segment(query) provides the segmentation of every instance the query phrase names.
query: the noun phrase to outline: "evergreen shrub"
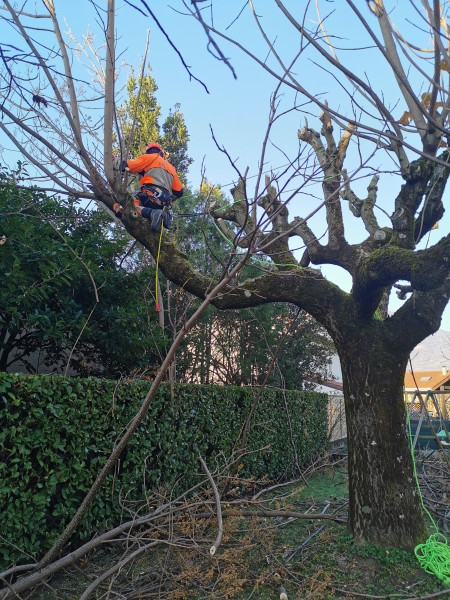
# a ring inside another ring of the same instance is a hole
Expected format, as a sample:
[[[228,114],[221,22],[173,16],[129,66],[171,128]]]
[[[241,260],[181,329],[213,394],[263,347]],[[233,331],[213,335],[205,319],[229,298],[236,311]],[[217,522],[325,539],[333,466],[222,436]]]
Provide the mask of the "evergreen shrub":
[[[137,411],[149,388],[149,382],[136,380],[122,383],[102,379],[55,376],[30,376],[0,373],[0,520],[2,524],[0,539],[0,563],[5,566],[15,562],[29,562],[28,554],[38,558],[56,539],[75,512],[126,426]],[[185,491],[203,476],[197,457],[202,455],[212,471],[221,457],[229,457],[250,408],[255,390],[239,387],[176,385],[172,401],[168,384],[162,384],[146,416],[77,531],[77,541],[86,540],[94,534],[119,522],[121,517],[120,498],[138,502],[144,500],[146,491],[176,482],[176,492]],[[277,479],[290,475],[295,470],[289,426],[290,420],[298,461],[302,464],[325,447],[327,438],[327,396],[320,393],[265,390],[254,414],[247,447],[253,451],[264,448],[245,457],[240,475],[245,477]]]

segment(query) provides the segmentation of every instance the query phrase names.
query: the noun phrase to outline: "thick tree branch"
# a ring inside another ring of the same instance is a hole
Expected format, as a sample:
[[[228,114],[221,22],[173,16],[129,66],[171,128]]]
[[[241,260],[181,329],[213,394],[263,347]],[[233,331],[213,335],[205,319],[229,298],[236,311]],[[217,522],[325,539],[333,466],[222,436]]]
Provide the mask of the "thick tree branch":
[[[371,7],[378,20],[385,45],[384,48],[379,42],[371,28],[369,27],[359,11],[351,0],[346,0],[352,9],[365,26],[369,34],[375,42],[380,52],[384,55],[396,78],[397,82],[421,137],[424,141],[427,130],[427,127],[419,100],[412,90],[399,58],[392,33],[392,29],[384,5],[383,0],[374,0]]]
[[[437,223],[442,217],[444,213],[443,196],[445,188],[450,172],[450,167],[445,167],[441,165],[436,165],[432,176],[425,192],[425,197],[423,205],[415,221],[414,234],[415,243],[418,243]],[[447,151],[442,157],[448,160],[449,156]]]
[[[371,289],[393,285],[398,280],[410,281],[413,290],[427,291],[441,287],[442,283],[449,277],[450,269],[450,233],[433,246],[424,250],[415,251],[388,245],[373,252],[369,258],[363,262],[360,271],[360,284],[362,288],[366,288],[366,295]]]
[[[351,188],[347,172],[343,169],[343,177],[345,182],[345,186],[341,196],[349,202],[349,207],[354,216],[362,219],[367,232],[378,240],[385,240],[387,236],[387,232],[380,228],[379,224],[374,212],[374,207],[376,203],[377,197],[379,175],[374,175],[367,189],[368,193],[366,200],[359,199]]]
[[[226,285],[211,303],[220,309],[243,308],[257,306],[271,302],[286,301],[304,309],[318,319],[333,320],[336,311],[345,310],[344,306],[347,301],[348,296],[335,285],[326,280],[320,272],[292,265],[288,271],[267,274],[255,279],[248,280],[237,286]],[[166,278],[198,297],[204,298],[214,286],[213,280],[194,270],[187,257],[173,242],[170,235],[162,237],[159,265]],[[147,220],[141,218],[128,207],[123,214],[123,222],[130,234],[143,244],[155,257],[158,250],[159,235],[153,232]],[[105,199],[110,203],[113,199]]]
[[[410,174],[405,184],[403,184],[400,191],[395,200],[395,211],[391,216],[391,220],[393,227],[395,245],[407,248],[414,248],[415,244],[414,233],[414,215],[419,208],[427,188],[427,184],[433,172],[434,165],[419,160],[411,163],[410,170]]]
[[[271,185],[271,178],[266,174],[265,183],[265,188],[267,193],[259,199],[258,204],[263,207],[271,225],[271,231],[263,236],[258,241],[259,248],[264,248],[264,252],[270,257],[280,270],[289,269],[292,265],[296,266],[297,262],[289,248],[289,237],[292,232],[292,229],[288,221],[288,210],[286,204],[280,201],[275,187]]]
[[[387,334],[393,347],[399,343],[405,343],[409,347],[411,351],[424,339],[438,330],[441,324],[442,313],[450,297],[450,278],[442,281],[442,285],[428,291],[414,291],[411,296],[404,304],[393,316],[385,321]],[[404,327],[405,322],[409,323],[407,328]]]
[[[333,135],[333,129],[330,116],[327,112],[323,112],[320,117],[323,124],[322,133],[327,142],[327,148],[325,152],[326,160],[324,171],[324,180],[322,186],[324,195],[326,210],[326,216],[329,234],[329,246],[335,250],[341,249],[347,245],[344,235],[344,226],[342,213],[338,191],[340,187],[342,163],[341,153],[337,149]]]
[[[324,175],[322,186],[326,210],[326,216],[329,234],[329,240],[327,248],[335,253],[339,252],[343,255],[347,253],[348,245],[344,236],[344,226],[339,196],[339,191],[341,187],[342,166],[346,151],[346,140],[342,142],[340,152],[335,143],[331,121],[328,113],[324,112],[320,117],[323,124],[322,133],[327,142],[327,149],[323,145],[320,134],[311,128],[305,127],[298,131],[299,139],[306,142],[313,148]],[[313,257],[312,251],[319,252],[322,248],[315,239],[309,238],[313,243],[313,247],[308,247],[311,258]]]

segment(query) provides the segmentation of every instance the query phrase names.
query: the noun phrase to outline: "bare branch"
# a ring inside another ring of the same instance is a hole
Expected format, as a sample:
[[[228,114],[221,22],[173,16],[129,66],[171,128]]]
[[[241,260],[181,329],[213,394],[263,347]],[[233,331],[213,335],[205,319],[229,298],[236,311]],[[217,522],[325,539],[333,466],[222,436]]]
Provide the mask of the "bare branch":
[[[73,194],[77,193],[61,179],[56,176],[53,172],[48,169],[35,157],[26,151],[24,147],[18,141],[4,125],[1,121],[0,124],[0,128],[9,138],[19,150],[28,160],[42,171],[49,179],[53,181],[63,189],[66,193]]]
[[[384,241],[387,235],[385,231],[381,229],[374,213],[374,208],[377,199],[377,195],[379,175],[374,175],[368,187],[368,195],[366,199],[362,200],[357,197],[351,189],[349,180],[346,172],[344,169],[343,174],[345,182],[345,186],[342,197],[349,201],[349,205],[352,212],[356,217],[361,217],[364,223],[365,227],[369,234],[374,236],[376,240]]]
[[[107,17],[106,46],[105,92],[104,115],[104,169],[106,177],[110,185],[114,185],[113,161],[112,156],[113,125],[114,105],[114,90],[115,68],[115,4],[114,0],[108,0]]]
[[[224,62],[226,66],[230,69],[234,79],[238,79],[236,73],[229,60],[226,58],[217,44],[210,34],[209,29],[204,22],[197,4],[198,4],[195,0],[191,0],[194,7],[194,11],[199,21],[202,25],[207,36],[208,40],[208,51],[219,60]],[[214,48],[216,55],[209,49],[210,44]]]
[[[66,45],[63,40],[56,14],[54,6],[54,0],[43,0],[50,14],[52,21],[55,34],[59,47],[63,61],[66,78],[66,82],[69,91],[71,111],[73,118],[74,129],[73,131],[80,147],[81,147],[81,130],[77,99],[74,84],[74,80],[67,51]]]
[[[145,415],[156,392],[167,370],[172,362],[177,349],[189,330],[197,321],[212,301],[228,283],[247,261],[251,254],[246,254],[235,266],[209,293],[205,299],[187,322],[184,328],[178,334],[164,360],[140,409],[130,423],[125,433],[117,443],[93,485],[81,504],[76,513],[59,538],[39,563],[41,568],[47,565],[58,555],[81,521],[107,476],[113,468],[118,458],[126,446]]]
[[[211,556],[214,556],[221,542],[223,534],[223,525],[221,503],[220,496],[217,487],[211,474],[205,462],[201,456],[199,456],[199,460],[210,482],[213,489],[216,505],[216,509],[218,525],[218,532],[215,540],[213,544],[210,549]]]
[[[24,131],[41,143],[53,153],[63,163],[84,177],[88,178],[88,173],[76,164],[71,161],[60,151],[41,135],[29,127],[22,121],[7,109],[3,106],[2,112]],[[6,133],[7,129],[2,123],[4,132]]]
[[[37,60],[40,66],[43,70],[58,101],[60,106],[64,113],[79,145],[79,150],[83,155],[88,165],[89,163],[87,153],[86,153],[81,139],[77,134],[77,128],[57,85],[48,67],[30,38],[27,34],[17,15],[15,10],[11,6],[8,0],[4,0],[5,4],[7,7],[15,24],[18,28]]]
[[[163,543],[163,540],[155,540],[142,546],[114,565],[93,581],[79,598],[79,600],[87,600],[96,589],[105,581],[141,554],[154,547]]]
[[[172,41],[170,37],[157,18],[154,13],[150,8],[145,0],[141,0],[142,4],[144,5],[148,12],[148,13],[154,21],[163,34],[166,39],[172,48],[173,48],[180,59],[184,67],[188,74],[190,79],[193,79],[202,85],[202,86],[208,94],[209,92],[207,87],[201,80],[194,76],[192,72],[186,63],[183,57]],[[146,14],[129,0],[125,0],[126,4],[134,8],[143,14]]]

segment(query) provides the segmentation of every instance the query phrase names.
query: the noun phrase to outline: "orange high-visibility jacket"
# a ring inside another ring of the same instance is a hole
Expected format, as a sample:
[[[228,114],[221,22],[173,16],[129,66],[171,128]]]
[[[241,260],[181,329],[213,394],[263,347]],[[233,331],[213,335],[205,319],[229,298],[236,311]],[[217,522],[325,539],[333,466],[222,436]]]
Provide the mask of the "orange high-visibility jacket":
[[[143,175],[140,180],[140,185],[151,184],[164,188],[179,198],[183,193],[183,186],[178,176],[174,167],[166,160],[156,153],[142,155],[134,160],[127,160],[127,167],[131,173],[140,173]]]

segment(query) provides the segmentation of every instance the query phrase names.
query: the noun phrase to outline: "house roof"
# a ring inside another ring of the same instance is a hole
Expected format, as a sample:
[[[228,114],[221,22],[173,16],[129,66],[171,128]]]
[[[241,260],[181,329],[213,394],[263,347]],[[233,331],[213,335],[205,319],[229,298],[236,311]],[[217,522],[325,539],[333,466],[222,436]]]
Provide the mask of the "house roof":
[[[308,381],[316,384],[323,387],[334,389],[342,391],[343,389],[343,383],[339,381],[331,380],[321,380],[320,378],[316,377],[308,376],[304,376],[305,381]]]
[[[450,385],[450,371],[444,374],[442,371],[415,371],[414,373],[408,372],[405,373],[405,382],[404,384],[405,390],[415,390],[417,389],[426,391],[431,390],[431,391],[436,390],[445,384]]]

